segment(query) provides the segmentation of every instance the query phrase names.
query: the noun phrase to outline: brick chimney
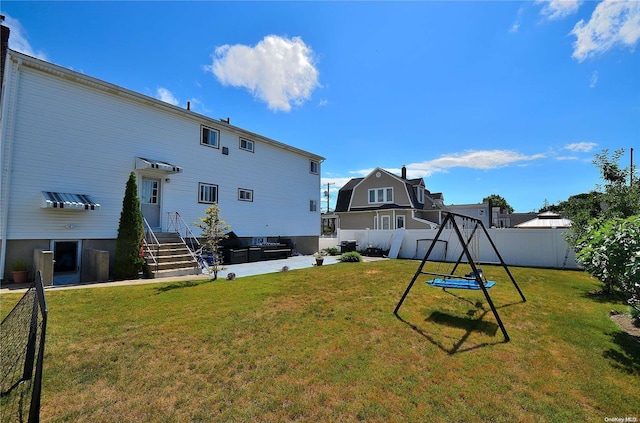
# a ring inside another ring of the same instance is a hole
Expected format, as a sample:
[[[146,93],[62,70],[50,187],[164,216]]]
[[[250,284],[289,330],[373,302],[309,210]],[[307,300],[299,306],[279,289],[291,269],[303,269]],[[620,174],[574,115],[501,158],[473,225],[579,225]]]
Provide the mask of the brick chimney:
[[[406,180],[407,178],[407,170],[405,165],[403,165],[401,169],[401,178]]]
[[[9,28],[4,25],[0,26],[1,31],[0,38],[0,98],[2,98],[2,87],[4,79],[4,72],[6,59],[8,51],[8,44],[10,32]],[[4,21],[4,16],[0,15],[0,22]]]

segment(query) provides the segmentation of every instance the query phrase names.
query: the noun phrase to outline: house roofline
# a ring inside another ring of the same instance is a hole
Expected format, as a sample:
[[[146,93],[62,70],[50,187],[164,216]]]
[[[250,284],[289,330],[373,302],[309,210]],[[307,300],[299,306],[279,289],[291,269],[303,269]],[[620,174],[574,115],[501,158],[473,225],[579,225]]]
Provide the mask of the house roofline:
[[[242,136],[263,142],[270,145],[302,155],[321,162],[325,161],[324,157],[272,139],[216,119],[186,109],[122,87],[106,81],[80,73],[46,61],[9,49],[8,52],[11,60],[21,66],[26,66],[44,72],[121,97],[179,115],[209,126],[223,128]]]

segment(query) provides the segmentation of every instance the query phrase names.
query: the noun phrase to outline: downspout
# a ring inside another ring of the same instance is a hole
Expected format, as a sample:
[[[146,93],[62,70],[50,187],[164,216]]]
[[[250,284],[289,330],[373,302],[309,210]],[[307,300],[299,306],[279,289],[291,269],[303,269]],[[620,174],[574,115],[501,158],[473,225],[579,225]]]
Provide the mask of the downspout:
[[[0,134],[0,164],[3,173],[0,177],[0,184],[2,195],[0,202],[2,205],[2,212],[0,215],[0,232],[1,236],[0,255],[0,279],[4,279],[6,256],[7,235],[8,223],[8,211],[9,207],[8,203],[11,183],[12,165],[13,159],[12,154],[12,150],[14,139],[14,119],[9,119],[9,109],[15,113],[18,94],[20,68],[23,60],[18,59],[15,68],[12,63],[6,67],[4,78],[3,98],[1,115],[0,119],[1,123]],[[8,83],[12,79],[14,79],[13,84]],[[8,107],[11,102],[11,109]]]

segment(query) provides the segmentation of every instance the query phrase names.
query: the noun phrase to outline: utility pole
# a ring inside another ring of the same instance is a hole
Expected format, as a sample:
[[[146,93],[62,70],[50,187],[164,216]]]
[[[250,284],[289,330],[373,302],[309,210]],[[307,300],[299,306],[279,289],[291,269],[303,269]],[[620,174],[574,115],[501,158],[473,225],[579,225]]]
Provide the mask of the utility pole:
[[[630,187],[634,186],[633,185],[634,172],[633,161],[633,147],[631,147],[630,150]]]
[[[330,209],[330,185],[332,185],[335,183],[327,183],[327,188],[325,192],[326,199],[327,203],[327,213],[329,213]]]

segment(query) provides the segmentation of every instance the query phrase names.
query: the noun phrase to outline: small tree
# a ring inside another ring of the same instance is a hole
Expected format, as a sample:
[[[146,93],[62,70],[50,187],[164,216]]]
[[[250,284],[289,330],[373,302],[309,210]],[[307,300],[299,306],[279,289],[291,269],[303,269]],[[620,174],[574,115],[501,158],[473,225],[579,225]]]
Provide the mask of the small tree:
[[[120,219],[116,243],[115,256],[114,279],[119,280],[137,278],[140,270],[144,264],[143,251],[143,240],[144,236],[143,219],[140,208],[140,204],[137,194],[137,186],[135,173],[131,172],[127,181]]]
[[[498,207],[507,213],[513,213],[514,211],[513,207],[509,205],[507,201],[501,196],[496,194],[492,194],[482,199],[483,202],[490,202],[492,207]]]
[[[213,259],[213,264],[209,268],[210,275],[213,275],[212,280],[216,280],[218,272],[222,269],[221,264],[219,246],[219,242],[228,237],[224,232],[231,228],[226,222],[220,218],[220,210],[217,203],[213,203],[205,212],[207,216],[199,218],[199,222],[195,222],[194,225],[202,230],[202,236],[204,239],[204,249],[212,255]]]

